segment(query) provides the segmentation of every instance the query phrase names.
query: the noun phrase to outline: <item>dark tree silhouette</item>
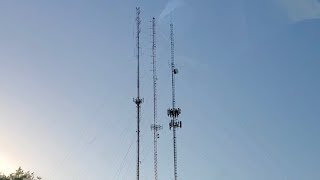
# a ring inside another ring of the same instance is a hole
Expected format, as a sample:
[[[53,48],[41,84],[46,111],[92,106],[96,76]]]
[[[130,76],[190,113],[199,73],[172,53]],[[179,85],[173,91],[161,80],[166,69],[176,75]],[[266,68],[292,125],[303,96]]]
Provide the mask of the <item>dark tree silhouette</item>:
[[[29,171],[25,172],[23,171],[21,167],[19,167],[16,171],[16,172],[11,174],[8,176],[5,175],[0,172],[0,180],[41,180],[41,177],[35,176],[34,173]]]

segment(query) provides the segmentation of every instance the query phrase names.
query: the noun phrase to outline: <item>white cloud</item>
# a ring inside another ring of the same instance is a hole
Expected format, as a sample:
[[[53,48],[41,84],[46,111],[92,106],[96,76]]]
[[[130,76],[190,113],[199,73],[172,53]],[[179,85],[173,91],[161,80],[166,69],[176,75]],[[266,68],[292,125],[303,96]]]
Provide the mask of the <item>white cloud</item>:
[[[320,18],[320,1],[318,0],[279,0],[278,2],[286,11],[290,20],[293,22],[296,22],[308,19],[315,19]]]
[[[170,0],[167,4],[163,11],[161,13],[159,17],[159,21],[161,21],[169,15],[178,8],[184,5],[186,3],[182,0]]]

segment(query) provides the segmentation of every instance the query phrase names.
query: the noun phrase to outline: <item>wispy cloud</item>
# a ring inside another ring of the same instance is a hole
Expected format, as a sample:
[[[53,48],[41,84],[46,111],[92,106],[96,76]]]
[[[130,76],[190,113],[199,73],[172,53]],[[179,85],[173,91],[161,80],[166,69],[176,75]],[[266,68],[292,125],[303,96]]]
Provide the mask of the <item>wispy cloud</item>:
[[[320,18],[320,1],[318,0],[282,0],[278,1],[279,5],[285,9],[287,13],[290,20],[290,21],[295,22],[296,22],[308,19],[316,19]]]
[[[170,0],[167,4],[166,6],[161,13],[159,17],[159,20],[160,22],[168,16],[174,11],[178,8],[186,4],[185,3],[183,0]]]

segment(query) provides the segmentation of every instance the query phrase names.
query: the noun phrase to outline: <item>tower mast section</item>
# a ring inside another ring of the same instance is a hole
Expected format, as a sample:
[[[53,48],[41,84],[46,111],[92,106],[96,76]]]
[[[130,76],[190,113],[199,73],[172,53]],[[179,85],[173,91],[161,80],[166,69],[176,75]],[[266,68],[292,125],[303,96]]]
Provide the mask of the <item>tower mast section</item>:
[[[140,9],[138,6],[136,9],[136,40],[137,56],[136,54],[137,62],[137,98],[134,99],[134,103],[136,104],[137,112],[137,154],[137,163],[136,161],[137,168],[136,170],[137,180],[139,180],[140,176],[140,130],[141,106],[142,100],[140,97],[140,31],[141,33],[140,24],[141,23],[140,16]]]
[[[154,137],[154,176],[155,180],[158,180],[158,172],[157,167],[158,155],[157,144],[159,136],[158,131],[162,129],[162,126],[157,124],[157,71],[156,52],[156,24],[155,19],[153,16],[152,23],[152,55],[153,73],[153,88],[154,94],[153,92],[154,98],[154,102],[153,106],[154,114],[154,121],[152,125],[151,126],[152,131],[153,129]]]
[[[177,180],[178,177],[177,172],[177,166],[178,168],[177,161],[177,141],[176,132],[177,128],[181,128],[183,126],[182,125],[181,121],[178,121],[178,117],[181,113],[181,109],[175,107],[176,100],[175,99],[175,76],[178,72],[178,70],[175,66],[174,55],[174,39],[173,24],[171,21],[170,27],[170,31],[171,49],[171,68],[172,80],[171,78],[172,84],[172,108],[168,109],[167,113],[171,120],[169,124],[170,129],[174,130],[173,131],[173,140],[174,160],[174,180]]]

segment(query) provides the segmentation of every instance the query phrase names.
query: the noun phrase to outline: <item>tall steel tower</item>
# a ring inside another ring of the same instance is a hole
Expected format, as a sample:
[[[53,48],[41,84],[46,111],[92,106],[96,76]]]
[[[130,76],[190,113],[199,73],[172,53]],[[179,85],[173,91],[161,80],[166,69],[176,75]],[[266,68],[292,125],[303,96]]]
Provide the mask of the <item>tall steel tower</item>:
[[[171,50],[171,61],[172,87],[172,108],[169,108],[167,111],[168,116],[172,119],[171,120],[169,124],[170,129],[174,130],[173,131],[173,139],[174,159],[174,180],[177,180],[177,147],[176,140],[177,142],[176,132],[177,128],[181,128],[183,126],[182,125],[181,121],[178,121],[178,117],[181,113],[181,109],[180,108],[176,108],[175,105],[176,101],[175,100],[175,76],[178,72],[178,70],[175,66],[174,57],[174,39],[173,24],[171,21],[170,28]]]
[[[157,145],[157,141],[159,137],[158,131],[162,129],[162,126],[157,124],[157,72],[156,53],[156,26],[155,19],[153,16],[152,23],[152,55],[153,73],[153,82],[154,102],[153,106],[154,114],[154,121],[152,125],[151,126],[152,131],[153,129],[154,137],[154,176],[155,180],[158,180],[157,162],[158,160]]]
[[[136,171],[137,175],[137,180],[139,180],[140,176],[140,127],[141,109],[141,104],[143,100],[140,97],[140,41],[139,43],[140,37],[140,31],[141,33],[140,24],[141,23],[140,16],[140,9],[138,6],[136,9],[136,40],[137,56],[136,54],[137,62],[137,98],[134,99],[134,103],[136,104],[137,110],[137,152],[137,167]]]

